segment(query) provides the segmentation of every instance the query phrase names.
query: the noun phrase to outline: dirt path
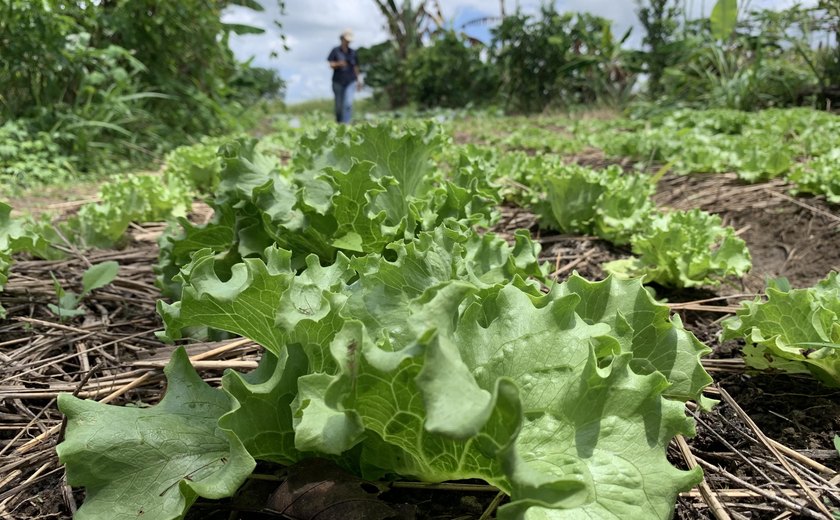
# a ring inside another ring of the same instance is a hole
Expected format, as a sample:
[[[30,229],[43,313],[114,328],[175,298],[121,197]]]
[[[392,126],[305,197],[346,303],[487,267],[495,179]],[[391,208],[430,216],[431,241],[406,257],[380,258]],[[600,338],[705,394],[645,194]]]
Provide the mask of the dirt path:
[[[0,198],[12,206],[14,216],[29,214],[36,215],[46,212],[51,213],[62,213],[75,209],[84,204],[98,200],[98,193],[102,180],[84,181],[68,185],[38,187],[6,199]]]

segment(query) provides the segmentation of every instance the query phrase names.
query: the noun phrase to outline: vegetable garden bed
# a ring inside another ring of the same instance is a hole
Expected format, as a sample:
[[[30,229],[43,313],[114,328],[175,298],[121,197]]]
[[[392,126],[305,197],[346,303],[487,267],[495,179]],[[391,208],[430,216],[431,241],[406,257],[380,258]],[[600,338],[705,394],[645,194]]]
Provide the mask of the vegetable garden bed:
[[[701,209],[719,215],[746,243],[752,255],[752,272],[716,287],[704,286],[677,291],[656,286],[657,297],[665,299],[687,328],[714,350],[702,363],[715,380],[705,394],[721,402],[711,411],[702,411],[689,401],[687,411],[697,422],[696,437],[677,436],[667,447],[668,461],[684,470],[699,465],[706,474],[702,485],[678,495],[675,518],[824,518],[840,509],[840,463],[832,441],[840,426],[840,390],[823,386],[808,375],[753,373],[744,366],[740,342],[719,340],[720,320],[764,290],[765,279],[786,276],[793,287],[812,287],[830,271],[840,269],[840,211],[818,198],[789,196],[789,186],[778,179],[747,185],[728,173],[679,176],[668,173],[660,181],[653,199],[660,208]],[[0,299],[8,314],[0,329],[0,354],[4,365],[0,378],[0,513],[8,518],[68,518],[83,501],[84,492],[69,487],[54,449],[66,432],[55,399],[62,392],[116,404],[144,407],[158,403],[165,389],[163,369],[175,349],[154,337],[162,325],[154,310],[160,295],[153,270],[159,256],[155,241],[163,230],[162,224],[132,225],[127,248],[80,253],[71,249],[66,259],[15,261]],[[262,461],[239,495],[221,502],[199,499],[186,518],[258,518],[283,518],[266,509],[283,510],[291,518],[309,518],[342,502],[353,502],[358,509],[333,509],[332,518],[491,518],[508,499],[480,480],[432,486],[412,481],[384,482],[372,490],[352,477],[305,458],[288,476],[279,465]],[[590,280],[603,278],[602,264],[626,256],[631,250],[592,236],[539,230],[537,214],[506,204],[493,231],[511,241],[517,229],[530,229],[555,280],[565,280],[575,271]],[[251,340],[228,339],[190,344],[186,352],[204,380],[217,387],[225,367],[246,372],[256,367],[263,349]],[[90,293],[85,318],[61,322],[46,311],[43,303],[56,299],[52,272],[63,288],[79,291],[82,274],[92,265],[114,260],[121,264],[114,283]],[[584,156],[568,155],[568,161],[629,164],[626,159],[597,158],[589,152]],[[329,478],[354,484],[333,494],[317,490]],[[191,216],[194,222],[208,222],[207,210]],[[311,504],[298,510],[289,509],[289,501]]]

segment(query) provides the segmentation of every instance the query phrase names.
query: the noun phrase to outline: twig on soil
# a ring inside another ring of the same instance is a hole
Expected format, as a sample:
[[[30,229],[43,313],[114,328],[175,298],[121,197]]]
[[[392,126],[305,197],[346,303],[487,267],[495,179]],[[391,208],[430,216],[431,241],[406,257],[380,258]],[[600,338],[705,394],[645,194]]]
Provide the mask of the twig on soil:
[[[715,516],[719,520],[732,520],[724,506],[720,502],[704,478],[700,483],[698,487],[701,494]],[[688,445],[682,435],[677,435],[675,438],[679,449],[686,463],[690,469],[697,467],[697,462]]]
[[[695,413],[694,417],[697,422],[702,425],[727,448],[739,458],[744,461],[745,464],[749,466],[768,482],[778,493],[783,493],[783,491],[779,484],[773,480],[753,462],[739,450],[729,442],[713,428],[704,421]]]
[[[724,388],[720,387],[720,394],[724,400],[741,418],[753,431],[759,440],[777,459],[793,478],[821,513],[828,519],[832,519],[833,515],[804,481],[801,477],[790,465],[780,452],[769,440],[763,432],[730,395]]]
[[[697,304],[693,302],[668,304],[671,310],[687,310],[703,312],[714,312],[726,314],[733,314],[740,309],[740,306],[720,306]]]
[[[201,370],[224,369],[228,368],[243,369],[255,369],[258,365],[258,361],[242,360],[208,360],[204,361],[195,361],[191,362],[194,369]],[[162,369],[170,362],[163,360],[152,360],[150,361],[139,361],[131,363],[130,366],[137,368],[153,368]]]
[[[745,364],[743,359],[726,359],[704,358],[700,361],[706,371],[727,372],[743,372],[745,368]]]
[[[700,458],[695,457],[697,462],[707,470],[715,472],[771,501],[778,503],[784,507],[797,512],[799,514],[818,520],[826,520],[822,514],[790,501],[751,484],[721,468],[713,465]]]
[[[592,250],[590,250],[585,253],[562,267],[558,268],[554,272],[550,274],[550,278],[558,279],[556,278],[565,273],[571,270],[589,258]]]
[[[479,520],[489,520],[495,512],[499,505],[506,496],[507,496],[504,492],[500,491],[494,498],[483,513],[479,518]]]
[[[90,329],[83,329],[62,324],[33,318],[23,317],[18,317],[13,319],[16,321],[28,323],[34,325],[38,325],[46,327],[50,329],[58,329],[60,330],[84,334],[92,332]]]
[[[766,192],[771,195],[782,199],[788,202],[795,204],[812,212],[820,215],[834,221],[836,225],[840,225],[840,217],[816,207],[812,206],[783,193],[778,192],[774,190],[765,189]]]

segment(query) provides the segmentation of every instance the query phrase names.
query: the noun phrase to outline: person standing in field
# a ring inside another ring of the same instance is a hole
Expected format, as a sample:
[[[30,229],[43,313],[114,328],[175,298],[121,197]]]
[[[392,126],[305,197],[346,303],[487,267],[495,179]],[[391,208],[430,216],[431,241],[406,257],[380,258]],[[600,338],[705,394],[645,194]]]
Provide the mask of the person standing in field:
[[[353,97],[357,86],[361,87],[359,68],[356,52],[349,46],[353,39],[353,34],[351,30],[347,29],[340,34],[340,45],[332,49],[327,59],[333,71],[332,84],[335,100],[335,114],[337,123],[349,123],[351,119]]]

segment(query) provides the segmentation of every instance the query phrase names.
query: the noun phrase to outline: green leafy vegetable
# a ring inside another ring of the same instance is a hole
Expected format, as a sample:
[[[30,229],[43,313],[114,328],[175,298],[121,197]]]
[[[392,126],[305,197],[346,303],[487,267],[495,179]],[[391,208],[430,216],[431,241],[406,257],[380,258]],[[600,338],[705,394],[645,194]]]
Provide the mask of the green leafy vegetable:
[[[252,448],[271,460],[294,460],[303,451],[338,457],[370,478],[395,473],[431,481],[479,477],[511,493],[512,504],[501,512],[511,518],[544,510],[544,514],[668,516],[678,492],[696,483],[700,472],[681,472],[665,459],[665,447],[674,434],[692,434],[692,422],[683,413],[680,401],[697,398],[710,380],[698,360],[707,350],[635,281],[608,280],[591,284],[575,276],[546,295],[520,278],[531,270],[536,257],[521,236],[517,247],[455,227],[420,234],[416,240],[388,245],[397,257],[390,261],[375,253],[321,267],[314,256],[299,275],[292,270],[289,253],[270,247],[260,259],[249,259],[232,267],[229,281],[219,281],[212,252],[201,251],[180,275],[185,286],[180,303],[159,305],[170,337],[178,338],[183,330],[202,324],[235,332],[258,341],[276,356],[307,360],[305,374],[297,362],[291,376],[261,365],[261,389],[252,407],[277,441]],[[291,392],[279,380],[297,381],[297,394],[287,409]],[[239,384],[236,400],[247,403],[250,390]],[[271,414],[271,402],[283,403]],[[238,411],[243,421],[253,415]],[[249,440],[257,436],[245,427]]]
[[[84,315],[87,311],[79,306],[80,301],[94,290],[105,286],[111,283],[118,273],[119,265],[116,261],[109,261],[94,265],[87,269],[83,275],[82,280],[83,290],[81,294],[77,294],[71,291],[66,291],[61,285],[57,279],[53,276],[53,283],[56,295],[58,299],[58,304],[48,304],[48,308],[61,319]]]
[[[111,181],[102,185],[100,192],[100,202],[87,204],[81,207],[78,213],[63,226],[66,235],[82,247],[111,247],[122,242],[126,231],[131,222],[145,222],[166,220],[175,216],[184,216],[192,205],[192,189],[175,177],[168,183],[163,182],[159,176],[151,175],[133,175]]]
[[[129,519],[172,520],[181,518],[197,497],[218,498],[232,495],[254,468],[255,464],[238,437],[217,425],[219,418],[231,409],[231,400],[224,392],[208,387],[193,370],[183,349],[177,349],[165,370],[170,388],[159,405],[148,408],[110,406],[61,394],[58,405],[68,419],[65,440],[56,448],[60,459],[66,467],[68,483],[87,488],[87,499],[74,518],[81,519]]]
[[[655,183],[648,175],[624,173],[619,166],[611,166],[603,170],[594,170],[584,167],[559,163],[550,159],[538,157],[531,158],[515,157],[498,160],[502,174],[516,179],[517,183],[527,183],[533,191],[547,191],[546,199],[542,201],[528,194],[517,195],[514,199],[524,203],[537,212],[545,226],[569,233],[593,234],[618,244],[627,243],[634,232],[644,225],[654,206],[650,198],[655,188]]]
[[[62,256],[60,251],[52,247],[50,240],[46,237],[40,228],[44,224],[23,218],[11,218],[11,206],[0,201],[0,251],[5,251],[9,254],[20,253],[28,253],[43,259],[56,259]]]
[[[119,268],[119,264],[114,261],[106,261],[92,266],[85,271],[82,278],[83,296],[94,290],[105,286],[111,283],[117,276]]]
[[[605,270],[624,277],[644,276],[646,281],[679,288],[721,283],[719,279],[730,275],[743,276],[751,267],[750,255],[743,240],[735,236],[732,227],[722,227],[720,217],[696,209],[662,214],[652,218],[647,228],[634,235],[631,241],[632,251],[639,257],[610,262],[604,266]]]
[[[751,302],[743,302],[735,317],[729,318],[723,322],[723,339],[744,338],[748,344],[744,347],[745,362],[751,367],[762,370],[772,369],[790,373],[809,373],[828,386],[840,387],[840,283],[837,272],[833,272],[815,286],[807,289],[791,289],[783,284],[771,284],[766,290],[766,301],[759,298]]]
[[[840,204],[840,177],[837,173],[840,169],[840,150],[835,149],[827,154],[814,159],[806,164],[796,166],[790,177],[796,184],[796,191],[806,193],[825,196],[830,203]]]
[[[0,292],[4,288],[8,280],[8,274],[13,261],[13,255],[19,253],[27,253],[41,259],[57,259],[62,257],[63,253],[52,245],[54,241],[54,232],[49,222],[45,219],[37,220],[30,218],[11,218],[11,205],[0,201]],[[5,317],[5,310],[0,305],[0,318]]]
[[[276,162],[258,152],[255,140],[240,140],[228,143],[219,150],[222,163],[221,177],[216,194],[214,219],[205,226],[193,226],[182,220],[183,231],[162,241],[159,284],[176,292],[178,285],[171,282],[178,266],[187,263],[191,254],[206,247],[229,259],[231,265],[242,258],[261,255],[267,246],[274,244],[293,252],[292,266],[301,268],[308,254],[316,254],[323,262],[332,263],[339,253],[354,255],[381,252],[388,243],[440,225],[449,218],[472,224],[491,225],[497,196],[487,188],[485,175],[476,162],[463,158],[447,180],[429,159],[442,143],[438,127],[430,124],[399,131],[389,124],[333,130],[301,139],[300,151],[291,166],[283,168]]]
[[[197,191],[204,193],[212,193],[218,184],[221,167],[221,161],[217,154],[218,148],[228,139],[218,138],[205,138],[200,144],[178,147],[166,156],[165,177],[168,184],[174,184],[176,177],[182,183],[189,185]]]

